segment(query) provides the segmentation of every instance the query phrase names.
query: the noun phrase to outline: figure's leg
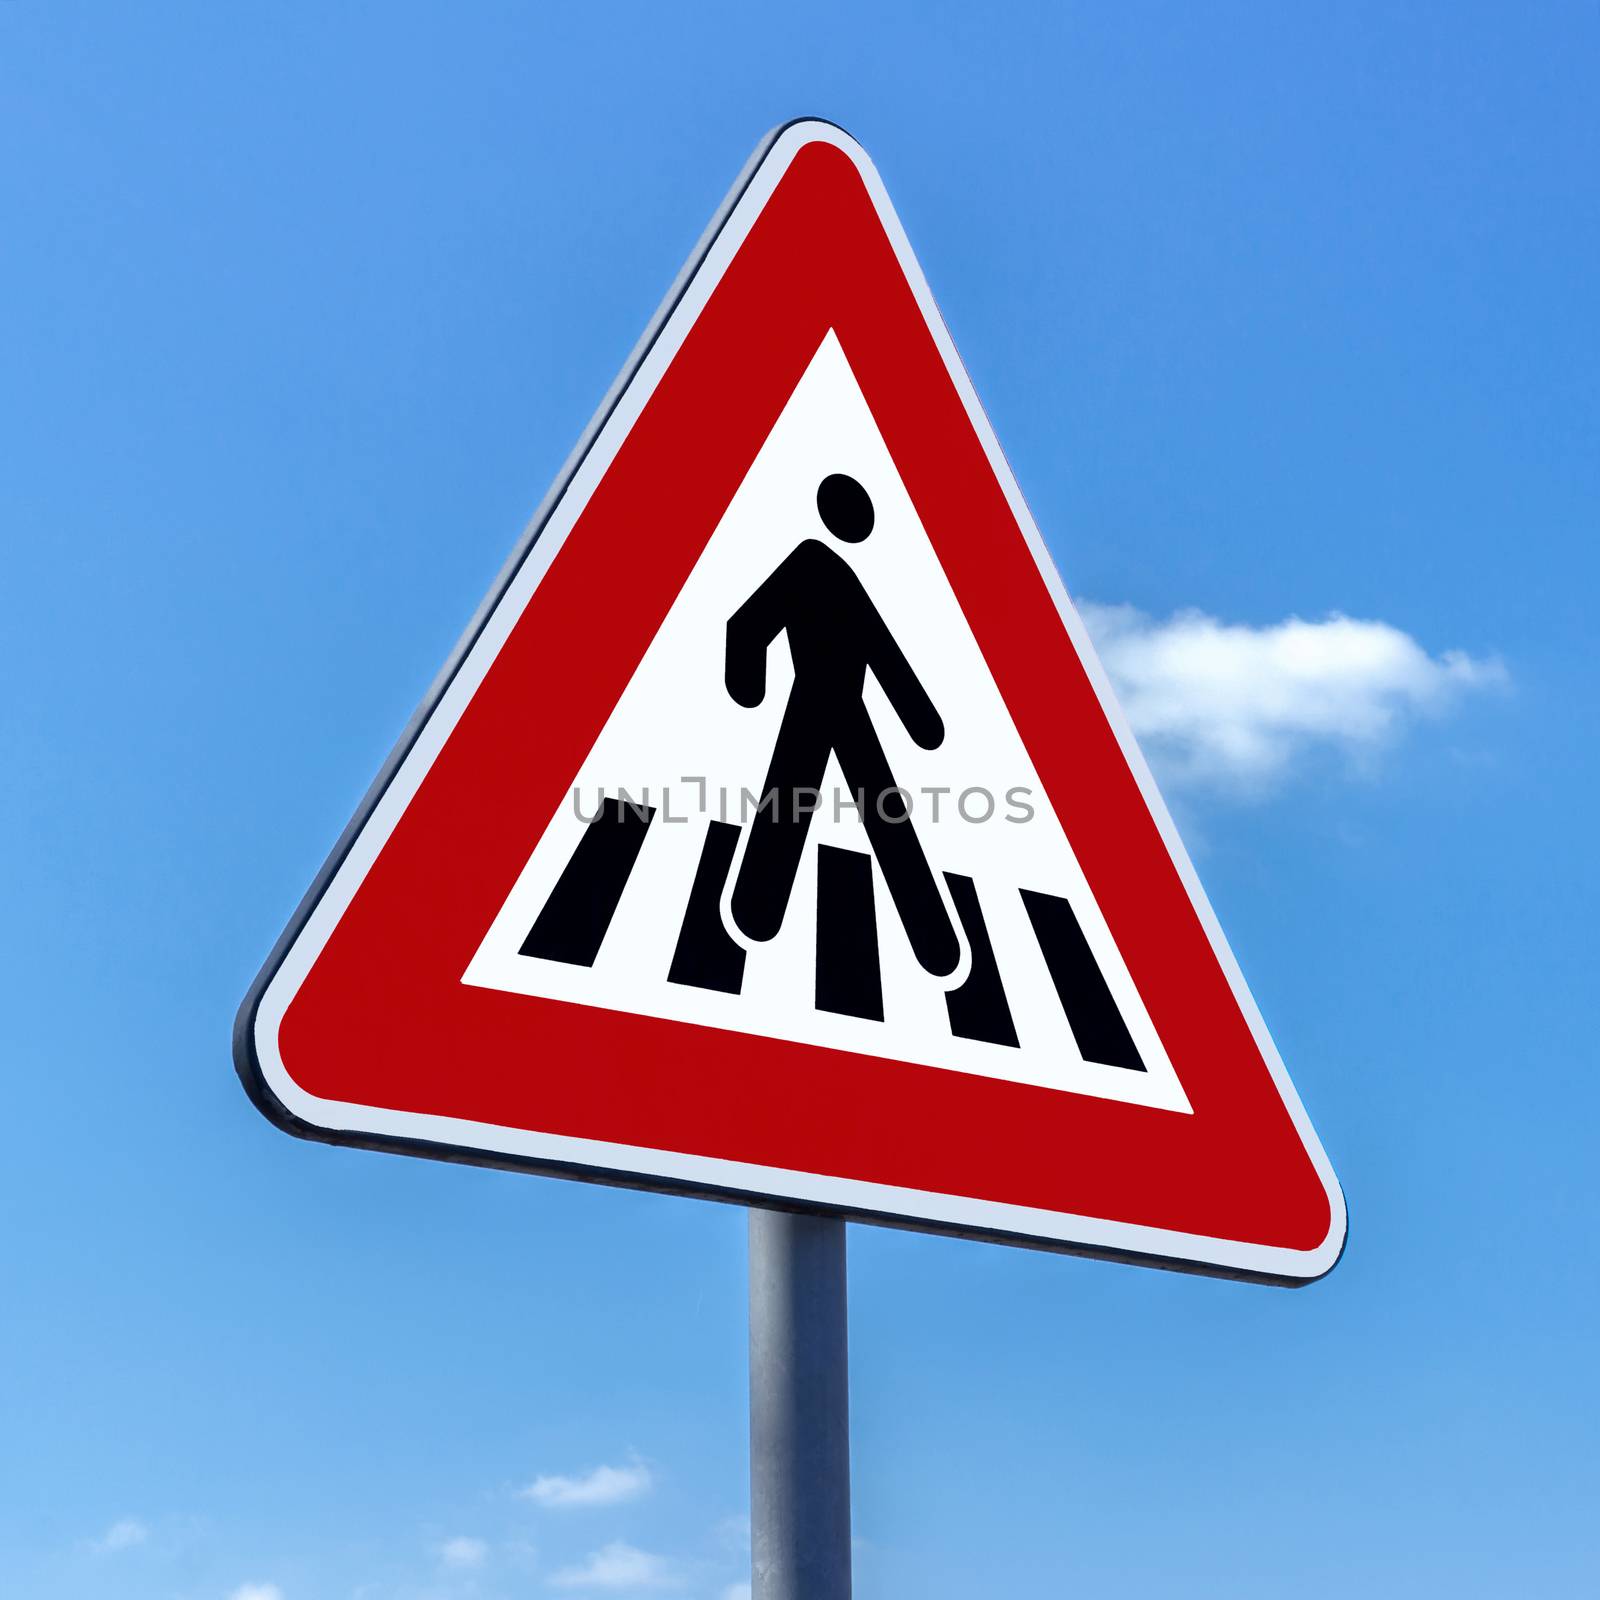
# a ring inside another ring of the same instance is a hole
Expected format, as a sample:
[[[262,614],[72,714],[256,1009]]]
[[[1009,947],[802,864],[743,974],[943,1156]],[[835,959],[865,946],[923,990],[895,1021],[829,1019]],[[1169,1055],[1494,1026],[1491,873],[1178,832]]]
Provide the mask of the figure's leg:
[[[772,940],[781,928],[809,830],[812,810],[826,771],[830,746],[813,705],[792,694],[783,718],[731,898],[733,921],[747,938],[758,941]]]
[[[885,882],[919,964],[934,977],[945,977],[955,971],[960,962],[961,944],[927,861],[909,813],[906,797],[900,792],[864,706],[837,729],[834,744],[847,785],[860,802],[862,819]]]

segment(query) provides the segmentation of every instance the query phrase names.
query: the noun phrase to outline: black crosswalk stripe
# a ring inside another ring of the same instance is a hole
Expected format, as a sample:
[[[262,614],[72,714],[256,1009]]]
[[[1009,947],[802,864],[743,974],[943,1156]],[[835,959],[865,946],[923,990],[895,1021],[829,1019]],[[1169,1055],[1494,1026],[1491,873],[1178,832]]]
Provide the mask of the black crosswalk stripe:
[[[872,857],[866,853],[820,844],[818,851],[815,993],[816,1009],[882,1022],[884,1014],[874,898]]]
[[[945,879],[970,948],[971,964],[968,979],[958,988],[946,994],[946,1004],[952,1033],[958,1037],[1010,1047],[1018,1047],[1019,1041],[973,879],[947,872]]]
[[[519,951],[522,955],[587,967],[593,965],[639,855],[656,808],[609,798],[602,801]]]
[[[1084,1060],[1143,1072],[1146,1068],[1115,999],[1068,900],[1024,888],[1020,893],[1059,999]]]
[[[668,975],[669,982],[732,994],[741,992],[746,951],[726,932],[719,905],[740,833],[737,825],[711,820],[705,838]]]

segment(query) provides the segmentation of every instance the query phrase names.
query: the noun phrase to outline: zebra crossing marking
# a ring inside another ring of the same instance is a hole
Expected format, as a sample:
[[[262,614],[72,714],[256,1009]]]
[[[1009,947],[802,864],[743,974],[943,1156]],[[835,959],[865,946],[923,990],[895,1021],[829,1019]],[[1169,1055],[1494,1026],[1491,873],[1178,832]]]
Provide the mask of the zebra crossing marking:
[[[612,798],[601,803],[518,951],[524,957],[586,967],[594,965],[619,900],[649,835],[656,808]],[[884,1019],[871,854],[822,843],[816,848],[815,1006],[821,1010],[881,1023]],[[1023,888],[1020,894],[1067,1021],[1085,1059],[1143,1073],[1145,1066],[1069,901]],[[714,818],[708,826],[666,977],[670,983],[736,995],[741,991],[746,953],[722,923],[719,902],[737,846],[739,829]],[[1011,1048],[1020,1046],[973,879],[959,874],[944,875],[973,957],[965,981],[944,995],[952,1035]]]

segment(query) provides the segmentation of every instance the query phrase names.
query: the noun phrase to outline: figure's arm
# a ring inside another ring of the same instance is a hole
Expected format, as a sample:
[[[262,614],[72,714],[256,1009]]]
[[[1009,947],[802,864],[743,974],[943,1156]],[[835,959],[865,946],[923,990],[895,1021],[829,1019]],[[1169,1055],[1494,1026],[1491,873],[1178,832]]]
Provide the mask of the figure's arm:
[[[894,710],[917,745],[926,750],[937,749],[943,742],[944,726],[938,711],[875,607],[867,600],[870,619],[868,664]]]
[[[758,706],[764,699],[768,648],[785,625],[783,602],[791,556],[777,568],[737,610],[729,620],[726,631],[725,684],[735,702],[748,708]]]

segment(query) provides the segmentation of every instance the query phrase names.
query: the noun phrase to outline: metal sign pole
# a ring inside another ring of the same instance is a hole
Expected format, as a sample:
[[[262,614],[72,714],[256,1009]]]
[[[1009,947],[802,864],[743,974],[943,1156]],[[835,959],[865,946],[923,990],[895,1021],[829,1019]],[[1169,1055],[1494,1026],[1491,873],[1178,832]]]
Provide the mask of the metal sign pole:
[[[837,1218],[750,1209],[749,1216],[751,1493],[753,1600],[850,1600],[851,1586],[846,1239],[844,1222]]]

